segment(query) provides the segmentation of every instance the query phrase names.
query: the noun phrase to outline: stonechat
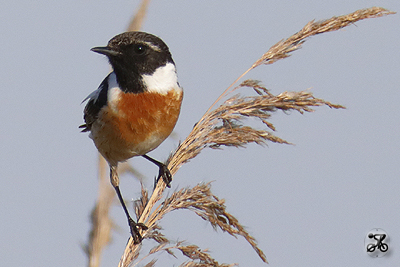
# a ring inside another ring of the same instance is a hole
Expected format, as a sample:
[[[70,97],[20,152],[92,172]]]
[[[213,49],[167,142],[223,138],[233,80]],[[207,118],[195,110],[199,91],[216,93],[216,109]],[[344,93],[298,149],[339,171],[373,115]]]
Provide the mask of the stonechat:
[[[139,230],[148,228],[143,224],[137,223],[130,216],[122,197],[119,187],[119,179],[117,171],[118,163],[136,156],[141,156],[154,163],[159,167],[158,179],[162,178],[168,187],[172,177],[166,165],[148,156],[147,153],[158,147],[171,133],[177,121],[180,111],[183,95],[183,91],[178,82],[175,65],[168,47],[161,39],[147,32],[124,32],[116,36],[109,41],[107,46],[91,48],[91,51],[107,56],[113,70],[102,82],[97,90],[91,93],[84,101],[88,101],[84,111],[84,118],[85,124],[81,125],[82,132],[90,131],[90,137],[100,153],[107,161],[110,167],[110,179],[127,217],[131,233],[135,243],[141,243],[142,237]]]

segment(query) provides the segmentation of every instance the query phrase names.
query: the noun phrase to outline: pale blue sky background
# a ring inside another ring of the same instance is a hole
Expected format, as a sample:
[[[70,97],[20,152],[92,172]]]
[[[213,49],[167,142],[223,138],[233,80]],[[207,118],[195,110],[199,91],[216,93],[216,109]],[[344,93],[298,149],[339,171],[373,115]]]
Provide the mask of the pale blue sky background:
[[[332,110],[323,106],[311,114],[276,114],[271,121],[277,126],[277,135],[297,145],[293,146],[272,144],[265,148],[253,145],[246,149],[206,150],[177,173],[169,192],[180,187],[214,180],[212,191],[225,200],[229,211],[239,219],[256,238],[272,266],[397,266],[400,262],[399,136],[400,62],[399,14],[363,21],[343,30],[314,37],[290,58],[255,70],[245,77],[261,80],[274,93],[311,89],[315,96],[347,106],[347,110]],[[0,266],[86,266],[86,258],[79,245],[87,241],[90,213],[97,195],[97,152],[91,140],[77,128],[82,122],[83,99],[98,86],[109,70],[106,59],[89,51],[91,47],[105,45],[110,38],[125,30],[139,1],[107,1],[4,1],[0,9],[0,79],[2,86],[0,101]],[[311,19],[324,19],[372,6],[380,6],[400,12],[400,1],[394,0],[312,1],[221,0],[217,1],[152,1],[143,29],[159,36],[169,45],[178,69],[179,80],[185,91],[182,113],[175,130],[182,140],[194,124],[223,90],[276,42],[298,31]],[[265,266],[246,242],[212,230],[208,224],[188,211],[170,213],[161,224],[170,239],[187,240],[210,250],[219,262],[238,263],[242,266]],[[116,206],[111,212],[120,228],[114,235],[111,246],[105,251],[102,266],[117,266],[129,234],[122,210]],[[369,258],[363,249],[364,239],[370,228],[381,227],[389,233],[391,239],[389,255],[378,259]],[[140,192],[138,182],[125,176],[121,184],[126,199],[136,198]],[[157,172],[156,167],[142,159],[134,159],[130,162],[148,176],[148,187]],[[164,161],[168,154],[177,144],[177,140],[168,140],[150,155]],[[157,266],[179,265],[182,261],[163,255]]]

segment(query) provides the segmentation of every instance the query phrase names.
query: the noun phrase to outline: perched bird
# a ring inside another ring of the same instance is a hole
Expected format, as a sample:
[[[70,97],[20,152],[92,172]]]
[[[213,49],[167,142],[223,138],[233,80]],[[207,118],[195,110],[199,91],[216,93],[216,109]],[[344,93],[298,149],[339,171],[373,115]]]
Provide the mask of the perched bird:
[[[158,179],[162,178],[168,187],[172,179],[170,172],[166,165],[146,155],[146,154],[159,146],[171,133],[177,121],[180,111],[183,96],[183,92],[178,82],[175,65],[168,47],[159,37],[143,32],[125,32],[112,38],[105,47],[93,47],[91,51],[107,56],[113,70],[103,81],[97,90],[91,93],[83,102],[88,101],[84,111],[84,118],[85,124],[81,125],[82,132],[90,131],[90,137],[100,153],[107,161],[110,167],[110,179],[127,217],[134,243],[140,243],[142,239],[139,229],[148,229],[144,224],[136,223],[130,216],[122,197],[119,187],[119,178],[117,172],[117,164],[135,156],[141,156],[154,163],[159,167]]]

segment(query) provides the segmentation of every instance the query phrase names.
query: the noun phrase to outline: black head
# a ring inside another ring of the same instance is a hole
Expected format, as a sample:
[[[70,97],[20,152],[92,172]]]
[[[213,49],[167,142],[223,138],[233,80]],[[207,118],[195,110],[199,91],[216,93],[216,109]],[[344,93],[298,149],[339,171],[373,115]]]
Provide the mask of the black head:
[[[149,75],[153,73],[158,67],[163,66],[168,63],[174,63],[172,57],[166,44],[159,38],[148,33],[135,31],[136,32],[126,32],[116,36],[111,39],[106,47],[95,47],[90,50],[107,56],[116,74],[118,82],[123,90],[134,91],[141,92],[140,88],[133,88],[141,85],[141,75],[145,74]]]

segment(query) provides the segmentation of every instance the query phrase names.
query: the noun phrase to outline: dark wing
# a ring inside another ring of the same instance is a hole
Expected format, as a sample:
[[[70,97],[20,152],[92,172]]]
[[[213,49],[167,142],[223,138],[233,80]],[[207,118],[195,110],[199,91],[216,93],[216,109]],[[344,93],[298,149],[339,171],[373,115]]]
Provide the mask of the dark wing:
[[[86,98],[82,101],[82,103],[88,100],[88,102],[85,107],[84,112],[84,118],[85,124],[79,126],[79,128],[83,128],[82,132],[86,132],[91,130],[92,125],[98,117],[99,111],[100,113],[101,108],[107,104],[107,96],[109,84],[108,80],[111,73],[102,81],[102,82],[97,90],[93,92]]]

